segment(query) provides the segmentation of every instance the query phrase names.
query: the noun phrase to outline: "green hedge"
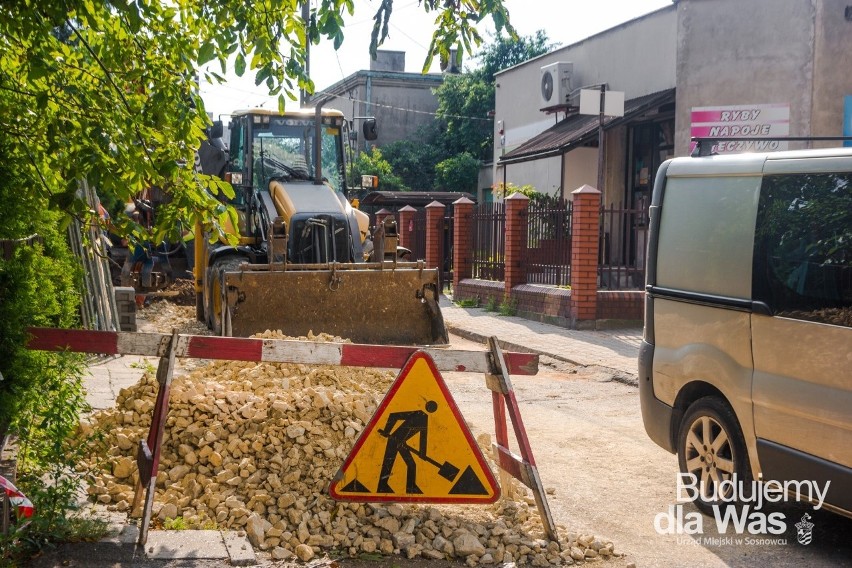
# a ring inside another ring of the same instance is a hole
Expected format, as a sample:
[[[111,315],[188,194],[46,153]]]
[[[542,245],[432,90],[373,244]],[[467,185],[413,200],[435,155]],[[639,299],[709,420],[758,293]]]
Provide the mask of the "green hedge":
[[[81,382],[85,370],[83,357],[79,354],[32,351],[25,348],[28,326],[41,326],[68,328],[77,326],[79,321],[81,265],[68,246],[63,214],[48,211],[49,193],[45,188],[26,188],[14,171],[0,164],[0,240],[18,240],[37,233],[40,242],[15,246],[9,258],[0,255],[0,424],[18,437],[18,486],[34,503],[37,515],[22,537],[0,538],[0,566],[13,565],[49,542],[71,539],[78,523],[70,519],[80,475],[73,470],[81,450],[79,441],[74,438],[81,413],[88,410]],[[6,150],[0,141],[0,156]]]

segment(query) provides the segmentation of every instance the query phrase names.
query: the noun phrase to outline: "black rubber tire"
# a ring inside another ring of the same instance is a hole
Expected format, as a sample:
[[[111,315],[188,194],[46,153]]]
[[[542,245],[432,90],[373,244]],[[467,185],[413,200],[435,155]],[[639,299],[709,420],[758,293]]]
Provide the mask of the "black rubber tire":
[[[219,286],[223,273],[237,271],[239,267],[242,263],[248,262],[248,259],[238,256],[228,256],[217,259],[212,266],[212,277],[208,284],[210,287],[209,301],[210,305],[209,311],[211,323],[211,328],[215,335],[222,335],[222,323],[221,314],[217,314],[214,308],[215,304],[215,296],[221,293]]]
[[[750,463],[742,431],[734,411],[724,399],[714,396],[708,396],[699,399],[689,406],[679,426],[677,438],[677,450],[679,469],[682,474],[691,473],[705,483],[705,491],[693,501],[697,508],[705,514],[712,515],[714,505],[725,506],[738,504],[722,499],[712,500],[714,485],[723,479],[732,480],[735,473],[737,489],[741,487],[745,489],[745,496],[749,498],[752,478]]]

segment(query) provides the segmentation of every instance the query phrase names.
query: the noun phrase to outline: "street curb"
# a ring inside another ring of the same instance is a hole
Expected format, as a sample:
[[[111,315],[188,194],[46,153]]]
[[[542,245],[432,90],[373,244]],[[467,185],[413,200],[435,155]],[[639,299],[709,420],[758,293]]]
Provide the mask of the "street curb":
[[[541,350],[534,349],[515,343],[504,340],[498,337],[497,340],[499,346],[504,349],[512,351],[537,354],[541,356],[546,356],[564,362],[583,367],[589,366],[579,362],[565,357]],[[446,323],[447,330],[453,334],[469,340],[483,343],[487,343],[488,336],[464,329],[451,323]]]
[[[589,365],[554,353],[530,348],[526,346],[501,339],[498,337],[497,342],[500,347],[507,350],[512,351],[536,354],[581,367],[597,367],[611,370],[617,374],[613,379],[624,384],[631,386],[638,387],[638,379],[628,375],[623,370],[596,364]],[[487,343],[488,336],[464,329],[451,323],[445,323],[449,333],[453,334],[466,339],[482,343]]]

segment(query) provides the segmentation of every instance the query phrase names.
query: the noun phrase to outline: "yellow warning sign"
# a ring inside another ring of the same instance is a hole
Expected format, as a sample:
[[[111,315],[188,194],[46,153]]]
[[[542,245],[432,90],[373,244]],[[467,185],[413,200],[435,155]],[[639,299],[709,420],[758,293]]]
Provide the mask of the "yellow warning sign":
[[[411,356],[362,433],[328,490],[332,497],[339,500],[374,502],[387,501],[445,503],[494,503],[499,497],[499,488],[493,476],[431,357],[426,353],[419,351]]]

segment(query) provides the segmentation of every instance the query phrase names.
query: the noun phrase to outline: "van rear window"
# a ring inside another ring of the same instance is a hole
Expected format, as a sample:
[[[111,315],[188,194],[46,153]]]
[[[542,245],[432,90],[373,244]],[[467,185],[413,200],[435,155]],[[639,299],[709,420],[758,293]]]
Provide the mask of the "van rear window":
[[[762,184],[757,217],[753,271],[753,298],[767,303],[774,315],[852,327],[852,173],[818,173],[814,174],[782,174],[765,176]]]
[[[660,287],[738,299],[750,299],[752,276],[752,247],[756,209],[761,178],[755,175],[747,176],[670,177],[666,184],[665,199],[661,212],[657,265],[657,283]]]

